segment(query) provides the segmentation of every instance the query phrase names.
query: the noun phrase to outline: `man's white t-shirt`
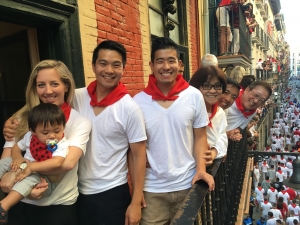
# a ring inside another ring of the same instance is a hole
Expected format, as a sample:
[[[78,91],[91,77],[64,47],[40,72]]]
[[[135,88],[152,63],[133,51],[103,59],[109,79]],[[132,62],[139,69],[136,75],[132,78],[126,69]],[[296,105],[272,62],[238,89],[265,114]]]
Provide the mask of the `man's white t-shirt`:
[[[149,95],[144,92],[138,93],[134,98],[142,110],[145,121],[147,136],[147,158],[151,168],[146,168],[146,175],[145,179],[144,190],[148,192],[159,193],[163,193],[184,190],[190,188],[192,179],[195,173],[196,162],[195,164],[193,144],[194,140],[193,128],[200,128],[205,127],[208,123],[208,117],[203,97],[199,90],[191,86],[179,93],[179,97],[174,101],[170,107],[166,109],[161,106]]]
[[[79,177],[79,182],[78,187],[81,194],[94,194],[103,192],[126,183],[128,171],[127,162],[127,152],[129,147],[129,143],[136,143],[146,140],[146,137],[144,121],[142,113],[139,107],[133,99],[127,94],[113,104],[108,106],[97,116],[94,113],[93,108],[90,104],[90,96],[87,91],[87,88],[83,88],[75,90],[75,98],[73,102],[75,108],[83,115],[89,118],[92,123],[92,131],[90,135],[90,139],[87,145],[87,150],[85,156],[80,159],[78,175]]]
[[[286,221],[286,224],[289,225],[294,225],[293,221],[294,221],[295,218],[299,223],[299,217],[297,216],[293,216],[295,217],[288,217]]]
[[[277,201],[276,196],[277,198],[278,192],[276,189],[273,191],[271,189],[268,189],[267,193],[269,196],[269,202],[276,203]]]
[[[239,110],[236,105],[236,102],[234,102],[228,109],[227,122],[228,124],[227,131],[235,129],[239,127],[243,129],[244,129],[251,120],[256,114],[256,112],[246,118]]]

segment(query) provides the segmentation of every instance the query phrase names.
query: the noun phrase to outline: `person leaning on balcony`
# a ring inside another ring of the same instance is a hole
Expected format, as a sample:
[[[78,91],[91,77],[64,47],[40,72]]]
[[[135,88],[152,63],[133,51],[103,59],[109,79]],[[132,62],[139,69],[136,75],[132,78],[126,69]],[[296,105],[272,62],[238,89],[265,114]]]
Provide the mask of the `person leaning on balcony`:
[[[176,43],[169,38],[163,37],[159,37],[152,41],[150,67],[153,73],[149,77],[148,85],[143,91],[134,96],[134,99],[140,107],[143,113],[146,127],[147,137],[147,157],[149,165],[146,171],[144,190],[144,195],[146,206],[142,211],[142,216],[141,225],[155,224],[160,225],[165,224],[169,224],[187,195],[192,185],[197,181],[201,179],[208,183],[209,191],[214,190],[214,180],[212,176],[206,172],[206,162],[212,161],[212,151],[208,149],[206,130],[209,121],[203,97],[199,90],[189,85],[178,72],[181,62],[179,58],[179,49]]]
[[[219,55],[227,55],[229,40],[230,42],[230,35],[231,35],[229,19],[229,11],[231,7],[230,5],[232,4],[236,4],[236,0],[222,0],[219,4],[219,5],[216,11],[216,15],[218,22],[220,37],[219,36],[220,45],[219,43],[220,48]]]
[[[213,158],[217,159],[222,158],[227,155],[228,139],[226,134],[226,130],[227,124],[226,115],[223,109],[218,105],[218,101],[222,94],[226,89],[226,78],[225,74],[222,70],[215,66],[210,66],[208,67],[202,67],[195,72],[190,81],[190,85],[200,90],[203,96],[205,103],[207,112],[209,116],[209,123],[206,127],[207,139],[209,147],[213,152]]]
[[[242,91],[241,90],[239,96],[233,105],[229,109],[227,117],[228,126],[227,130],[229,131],[238,128],[244,129],[251,120],[256,114],[256,109],[265,103],[272,93],[272,89],[268,83],[261,81],[255,81],[252,83]]]

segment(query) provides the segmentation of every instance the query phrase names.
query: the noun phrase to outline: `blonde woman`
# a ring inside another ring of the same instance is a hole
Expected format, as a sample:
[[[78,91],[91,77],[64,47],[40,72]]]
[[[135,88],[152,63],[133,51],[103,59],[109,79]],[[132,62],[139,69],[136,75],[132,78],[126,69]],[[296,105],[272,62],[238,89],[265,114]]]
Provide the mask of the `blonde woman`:
[[[3,151],[2,158],[10,156],[11,152],[11,148],[15,142],[21,139],[28,130],[27,120],[28,112],[35,106],[42,102],[55,104],[61,107],[68,119],[64,131],[64,135],[70,142],[68,154],[64,161],[61,169],[44,173],[47,175],[65,173],[63,178],[49,197],[38,199],[25,199],[10,209],[8,223],[13,224],[24,225],[28,224],[61,225],[76,225],[77,221],[76,208],[75,203],[78,196],[77,184],[78,180],[77,172],[79,159],[85,153],[87,141],[89,140],[89,134],[91,130],[91,124],[89,120],[70,107],[75,91],[75,84],[71,73],[63,62],[53,60],[44,60],[37,64],[30,75],[26,91],[26,105],[12,116],[20,121],[13,120],[15,124],[11,125],[12,119],[5,123],[4,133],[6,138],[12,140],[6,142]],[[8,192],[13,184],[13,182],[8,185],[9,181],[13,181],[21,169],[16,172],[9,172],[1,181],[1,186],[4,191]],[[47,183],[43,182],[31,191],[31,197],[40,198],[42,194],[47,187]]]
[[[231,78],[235,80],[239,83],[240,83],[242,79],[245,74],[245,69],[243,67],[239,66],[235,66],[231,72],[229,76],[229,78]]]

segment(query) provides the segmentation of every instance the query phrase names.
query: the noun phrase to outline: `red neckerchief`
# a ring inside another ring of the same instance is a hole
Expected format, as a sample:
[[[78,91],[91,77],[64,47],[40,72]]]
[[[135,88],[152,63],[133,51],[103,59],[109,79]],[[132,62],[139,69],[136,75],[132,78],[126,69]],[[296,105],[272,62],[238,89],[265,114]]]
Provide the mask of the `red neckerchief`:
[[[258,187],[258,190],[261,191],[262,189],[262,187]]]
[[[275,192],[275,188],[271,187],[270,190],[273,192]]]
[[[238,97],[235,102],[238,109],[244,116],[245,118],[249,118],[247,117],[250,116],[256,112],[256,109],[254,109],[250,111],[245,112],[245,110],[242,104],[241,99],[242,94],[243,96],[244,91],[240,91],[240,93]]]
[[[264,162],[262,163],[265,165],[268,163]]]
[[[269,183],[271,181],[267,180],[265,181]]]
[[[212,128],[212,125],[211,121],[213,117],[214,117],[217,112],[218,108],[218,102],[213,105],[212,106],[212,112],[210,116],[209,117],[209,122],[208,126]]]
[[[296,208],[297,205],[294,203],[293,203],[290,205],[294,208]]]
[[[119,100],[125,95],[129,93],[128,92],[124,84],[120,82],[119,83],[113,91],[112,91],[99,102],[98,102],[97,98],[96,89],[97,85],[97,81],[95,79],[87,88],[87,90],[89,94],[91,99],[90,104],[92,106],[100,106],[98,107],[104,106],[108,106],[113,104]]]
[[[66,123],[67,122],[70,116],[71,108],[71,106],[66,102],[65,101],[61,107],[60,107],[64,114],[66,119]]]
[[[290,159],[289,162],[292,163],[294,161]]]
[[[264,200],[264,204],[267,204],[268,202],[268,200]]]
[[[287,192],[284,190],[280,191],[284,194],[283,195]]]
[[[52,152],[48,150],[46,144],[41,143],[37,138],[35,135],[32,135],[30,143],[30,152],[32,156],[37,162],[41,162],[46,160],[52,158]]]
[[[278,170],[278,173],[282,174],[282,171],[280,170]]]
[[[172,88],[166,97],[162,92],[161,92],[156,83],[156,79],[154,75],[152,73],[149,77],[148,86],[143,91],[149,95],[151,95],[153,100],[173,101],[177,99],[178,98],[177,94],[189,87],[189,84],[184,80],[182,75],[180,74],[177,75],[176,79],[176,83]]]

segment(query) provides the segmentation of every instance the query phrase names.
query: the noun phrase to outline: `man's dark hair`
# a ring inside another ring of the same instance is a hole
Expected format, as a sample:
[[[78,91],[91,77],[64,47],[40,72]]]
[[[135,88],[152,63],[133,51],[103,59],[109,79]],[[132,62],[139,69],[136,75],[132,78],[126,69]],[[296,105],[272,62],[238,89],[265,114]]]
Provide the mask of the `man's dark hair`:
[[[28,116],[28,125],[29,129],[35,132],[36,127],[39,125],[43,125],[45,129],[49,124],[52,126],[57,125],[61,125],[65,126],[66,122],[66,119],[64,114],[60,107],[54,104],[50,103],[42,103],[30,109]]]
[[[171,39],[167,37],[157,37],[152,41],[151,50],[151,61],[153,64],[155,56],[155,52],[158,50],[168,49],[172,49],[176,50],[178,60],[180,59],[180,55],[178,45]]]
[[[92,63],[94,66],[97,60],[99,51],[102,49],[107,50],[111,50],[116,51],[122,56],[122,60],[123,68],[125,67],[126,63],[126,51],[125,47],[121,44],[115,41],[109,40],[104,40],[94,49],[92,59]]]
[[[232,86],[237,88],[238,90],[239,91],[240,91],[240,87],[239,83],[235,80],[231,78],[227,77],[226,80],[228,86],[228,84],[232,85]]]
[[[266,176],[266,180],[269,180],[269,176]]]
[[[249,85],[255,81],[255,76],[253,75],[244,75],[241,81],[240,82],[240,86],[244,89],[246,89]]]
[[[273,217],[273,213],[272,212],[268,212],[268,216]]]

